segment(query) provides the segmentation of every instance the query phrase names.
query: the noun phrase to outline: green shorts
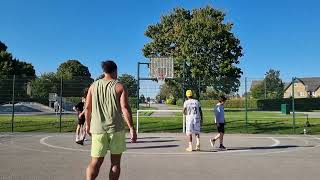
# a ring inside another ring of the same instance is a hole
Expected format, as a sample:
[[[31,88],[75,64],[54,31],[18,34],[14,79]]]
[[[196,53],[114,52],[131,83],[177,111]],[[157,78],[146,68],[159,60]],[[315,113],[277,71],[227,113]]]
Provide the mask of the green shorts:
[[[94,157],[105,157],[105,156],[109,150],[111,154],[121,154],[125,151],[126,151],[125,131],[120,131],[118,132],[111,133],[97,134],[92,134],[92,139],[91,156]]]

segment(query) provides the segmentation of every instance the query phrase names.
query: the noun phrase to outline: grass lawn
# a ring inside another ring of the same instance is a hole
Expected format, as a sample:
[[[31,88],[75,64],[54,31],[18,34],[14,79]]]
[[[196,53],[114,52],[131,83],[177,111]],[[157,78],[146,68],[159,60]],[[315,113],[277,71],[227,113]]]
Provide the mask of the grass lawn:
[[[245,116],[245,112],[237,111],[226,112],[226,133],[249,133],[256,134],[254,133],[277,134],[292,134],[293,130],[292,121],[292,115],[284,115],[274,112],[253,112],[255,111],[248,112],[248,121],[246,129]],[[17,132],[59,132],[60,123],[59,116],[51,115],[36,115],[32,116],[15,116],[14,131]],[[182,132],[182,113],[177,113],[170,117],[151,117],[150,114],[141,114],[139,129],[139,132]],[[62,132],[71,132],[75,131],[76,125],[76,115],[64,115],[62,118],[62,126],[61,128]],[[213,115],[211,111],[204,111],[204,122],[202,126],[202,132],[208,133],[212,132],[216,132],[216,128],[213,125]],[[11,115],[0,115],[0,132],[11,132]],[[320,118],[309,119],[311,126],[306,128],[310,134],[320,134]],[[296,133],[300,135],[305,127],[306,117],[301,114],[297,114],[296,119]],[[135,116],[133,121],[136,121]]]
[[[255,134],[259,133],[270,134],[293,134],[293,126],[292,115],[285,115],[275,112],[248,112],[248,116],[247,127],[245,121],[245,112],[237,111],[232,112],[226,112],[226,133],[246,133]],[[177,113],[175,117],[140,117],[140,123],[139,132],[182,132],[182,113]],[[214,121],[212,111],[204,111],[204,121],[201,131],[207,133],[216,132],[216,128],[213,124]],[[305,128],[306,118],[303,114],[296,114],[296,134],[300,134],[303,133],[303,129]],[[306,128],[310,134],[320,134],[320,118],[315,119],[308,119],[312,126]]]

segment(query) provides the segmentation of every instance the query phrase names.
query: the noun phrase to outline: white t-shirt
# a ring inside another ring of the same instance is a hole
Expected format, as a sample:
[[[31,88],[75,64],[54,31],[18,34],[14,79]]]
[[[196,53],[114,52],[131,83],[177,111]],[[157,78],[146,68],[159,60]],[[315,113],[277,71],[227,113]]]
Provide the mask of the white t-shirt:
[[[200,108],[201,107],[199,101],[195,99],[189,99],[184,102],[184,108],[186,108],[186,119],[188,120],[197,119],[201,119]]]

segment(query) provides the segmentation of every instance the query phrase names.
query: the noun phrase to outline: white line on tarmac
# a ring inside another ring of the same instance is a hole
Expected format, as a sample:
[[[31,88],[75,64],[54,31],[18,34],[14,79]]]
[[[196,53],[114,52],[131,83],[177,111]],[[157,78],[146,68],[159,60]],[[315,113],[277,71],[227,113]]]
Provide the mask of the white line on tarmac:
[[[60,146],[57,146],[46,143],[46,140],[51,137],[53,136],[48,136],[46,137],[45,137],[41,139],[40,140],[40,144],[53,148],[57,149],[61,149],[73,151],[89,152],[91,151],[89,150],[77,149],[64,147]]]
[[[203,154],[222,153],[234,153],[249,152],[254,150],[229,150],[227,151],[223,151],[213,152],[215,151],[209,152],[201,152],[191,153],[183,152],[179,153],[161,152],[154,152],[156,153],[148,152],[131,152],[129,151],[124,153],[124,154],[143,155],[190,155]],[[53,136],[48,136],[41,139],[40,140],[40,144],[44,145],[51,148],[67,150],[71,151],[90,152],[90,150],[78,149],[52,145],[46,142],[48,139],[52,137]],[[280,145],[280,141],[272,137],[257,137],[259,138],[263,138],[268,139],[268,138],[274,141],[274,144],[270,145],[270,147],[274,147]],[[251,137],[249,138],[253,138],[255,137]]]
[[[275,147],[280,145],[282,143],[277,139],[272,137],[268,137],[274,141],[274,144],[270,146],[272,147]]]

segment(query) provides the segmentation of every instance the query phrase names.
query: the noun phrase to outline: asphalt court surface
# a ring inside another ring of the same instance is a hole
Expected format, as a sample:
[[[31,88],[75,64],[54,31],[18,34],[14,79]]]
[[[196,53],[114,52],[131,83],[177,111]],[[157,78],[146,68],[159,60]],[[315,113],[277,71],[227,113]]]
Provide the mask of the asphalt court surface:
[[[212,149],[208,141],[213,134],[201,134],[201,152],[185,152],[186,144],[186,138],[183,134],[161,133],[148,133],[139,135],[138,143],[131,144],[129,138],[127,140],[128,151],[123,155],[122,162],[122,173],[120,179],[127,180],[150,180],[157,179],[174,180],[181,179],[185,180],[198,179],[203,180],[210,179],[235,179],[239,180],[256,179],[262,180],[277,179],[299,180],[304,179],[319,179],[320,175],[320,136],[262,135],[250,135],[238,134],[226,135],[225,140],[225,146],[229,149],[226,151],[220,151],[216,148]],[[90,158],[90,151],[91,143],[90,139],[82,146],[74,143],[74,134],[68,133],[52,133],[48,134],[42,133],[0,133],[0,179],[9,180],[32,179],[57,179],[61,180],[72,179],[85,179],[85,170]],[[101,169],[98,179],[107,179],[107,174],[110,164],[107,156],[104,164]]]

